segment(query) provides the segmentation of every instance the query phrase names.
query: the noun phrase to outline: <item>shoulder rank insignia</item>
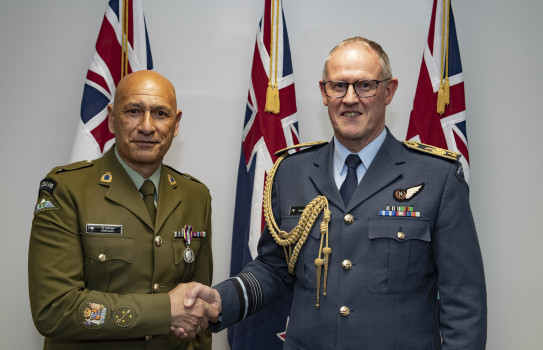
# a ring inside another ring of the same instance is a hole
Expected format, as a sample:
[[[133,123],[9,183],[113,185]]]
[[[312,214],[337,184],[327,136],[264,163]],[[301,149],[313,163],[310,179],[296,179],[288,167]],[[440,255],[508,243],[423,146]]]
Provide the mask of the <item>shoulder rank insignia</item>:
[[[403,141],[403,144],[407,147],[414,150],[419,151],[437,156],[451,160],[455,160],[458,161],[462,155],[460,153],[454,152],[444,149],[414,141]]]
[[[275,156],[279,156],[286,152],[287,152],[293,149],[300,148],[306,148],[323,145],[329,143],[326,141],[316,141],[314,142],[309,142],[295,145],[284,148],[274,153]]]
[[[57,167],[52,170],[52,172],[57,173],[61,172],[68,171],[76,170],[88,167],[94,165],[94,160],[83,160],[85,161],[80,161],[66,165]]]

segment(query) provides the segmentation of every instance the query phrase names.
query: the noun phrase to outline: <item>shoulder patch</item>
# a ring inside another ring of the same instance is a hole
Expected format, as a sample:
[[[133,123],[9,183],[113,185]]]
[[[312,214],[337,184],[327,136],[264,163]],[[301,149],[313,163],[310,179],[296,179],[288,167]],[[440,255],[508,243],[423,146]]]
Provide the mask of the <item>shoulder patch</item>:
[[[318,146],[322,146],[328,143],[328,141],[313,141],[315,142],[310,142],[299,144],[284,148],[274,153],[275,156],[280,156],[284,153],[297,148],[303,148],[305,149],[314,147]]]
[[[444,149],[414,141],[403,141],[402,143],[408,148],[414,150],[429,154],[443,158],[456,161],[460,159],[461,155],[460,153],[454,152]]]
[[[44,178],[40,183],[39,191],[40,193],[43,189],[51,194],[53,193],[53,191],[57,184],[55,180],[47,178]]]
[[[52,172],[57,173],[65,171],[70,171],[88,167],[94,165],[95,160],[83,160],[85,161],[81,161],[73,163],[63,166],[56,167]]]
[[[53,210],[57,210],[59,209],[52,201],[52,199],[48,199],[42,198],[40,202],[38,198],[38,202],[36,205],[34,209],[34,214],[36,214],[43,211],[53,209]]]

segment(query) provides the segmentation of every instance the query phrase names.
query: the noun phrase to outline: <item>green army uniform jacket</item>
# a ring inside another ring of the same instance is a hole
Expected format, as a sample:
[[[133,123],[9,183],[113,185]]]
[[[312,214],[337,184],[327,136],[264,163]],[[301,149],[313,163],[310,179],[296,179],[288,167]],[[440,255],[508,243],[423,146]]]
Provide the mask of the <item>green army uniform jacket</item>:
[[[140,193],[117,159],[112,148],[100,159],[54,168],[41,183],[31,231],[29,250],[29,292],[33,320],[39,332],[46,337],[43,349],[132,349],[211,349],[211,333],[203,330],[195,340],[182,340],[169,333],[171,313],[168,292],[180,283],[194,281],[209,285],[212,279],[211,224],[211,199],[207,186],[162,164],[155,226],[152,221]],[[190,248],[194,254],[194,262],[186,263],[184,256],[187,244],[180,231],[190,226],[197,237],[191,239]]]

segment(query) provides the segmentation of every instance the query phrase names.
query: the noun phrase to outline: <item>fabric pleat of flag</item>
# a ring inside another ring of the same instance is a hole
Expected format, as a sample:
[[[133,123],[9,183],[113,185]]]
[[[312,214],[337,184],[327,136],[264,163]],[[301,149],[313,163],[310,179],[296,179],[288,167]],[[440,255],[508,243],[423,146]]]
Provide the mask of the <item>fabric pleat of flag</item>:
[[[468,143],[466,129],[466,111],[464,89],[464,80],[452,6],[449,0],[434,0],[427,43],[424,52],[415,96],[407,133],[407,139],[450,150],[462,154],[460,161],[463,167],[465,179],[469,183],[469,160]]]
[[[265,179],[277,158],[274,153],[279,150],[299,143],[296,102],[290,50],[282,4],[281,0],[265,0],[264,12],[257,31],[248,97],[246,106],[238,175],[232,241],[231,276],[239,273],[243,267],[257,256],[257,243],[265,227],[262,204]],[[288,295],[265,308],[256,314],[229,328],[228,337],[232,350],[263,350],[282,349],[284,341],[292,295]]]
[[[142,4],[142,0],[111,0],[108,4],[100,30],[93,55],[88,69],[84,87],[79,121],[72,150],[71,161],[75,161],[98,158],[114,144],[114,135],[108,130],[107,105],[112,102],[118,82],[124,76],[132,72],[140,70],[149,70],[153,68],[153,64]]]

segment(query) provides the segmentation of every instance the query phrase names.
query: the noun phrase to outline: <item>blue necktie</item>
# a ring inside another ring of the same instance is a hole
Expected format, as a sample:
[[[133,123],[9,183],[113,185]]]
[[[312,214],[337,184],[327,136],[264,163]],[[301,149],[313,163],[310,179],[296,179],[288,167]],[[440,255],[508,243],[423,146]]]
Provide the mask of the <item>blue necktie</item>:
[[[340,188],[340,193],[343,199],[345,206],[347,206],[358,185],[358,182],[356,170],[357,168],[362,162],[360,158],[357,154],[351,154],[346,158],[345,163],[348,168],[347,175],[343,183]]]

